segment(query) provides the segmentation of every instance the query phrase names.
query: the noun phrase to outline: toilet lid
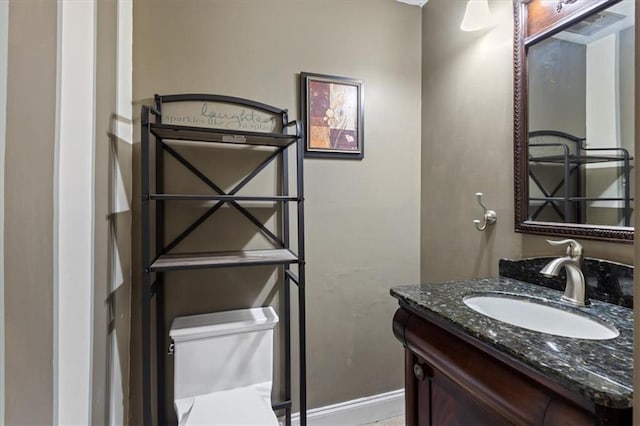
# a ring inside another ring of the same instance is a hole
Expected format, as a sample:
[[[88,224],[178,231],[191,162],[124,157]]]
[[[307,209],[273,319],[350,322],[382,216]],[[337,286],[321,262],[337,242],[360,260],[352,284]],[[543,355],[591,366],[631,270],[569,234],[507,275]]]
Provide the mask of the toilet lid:
[[[277,426],[278,422],[269,402],[259,395],[253,387],[244,387],[226,391],[222,391],[198,396],[187,400],[176,401],[176,406],[179,426],[204,425],[238,425],[265,426],[270,425]]]

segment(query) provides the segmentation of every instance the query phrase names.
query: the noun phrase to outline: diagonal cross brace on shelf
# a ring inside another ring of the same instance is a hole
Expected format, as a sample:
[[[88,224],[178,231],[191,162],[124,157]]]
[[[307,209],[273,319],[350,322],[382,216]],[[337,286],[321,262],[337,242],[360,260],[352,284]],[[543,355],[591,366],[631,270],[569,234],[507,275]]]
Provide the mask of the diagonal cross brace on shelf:
[[[547,199],[534,213],[530,218],[534,221],[547,205],[551,206],[556,212],[558,214],[562,221],[566,222],[569,218],[570,212],[568,196],[569,196],[569,177],[579,168],[576,166],[569,170],[569,159],[570,151],[566,144],[560,143],[539,143],[531,144],[530,142],[529,147],[557,147],[562,148],[563,154],[562,156],[564,165],[564,176],[557,185],[550,193],[546,191],[545,187],[529,167],[529,175],[546,197],[551,197],[555,195],[560,188],[564,189],[564,204],[563,202],[564,211],[560,211],[555,201]],[[536,160],[534,159],[529,162],[536,162]]]
[[[560,189],[564,187],[565,180],[563,178],[551,191],[547,191],[542,182],[538,178],[535,174],[529,171],[529,175],[536,185],[546,198],[554,197]],[[553,208],[562,220],[565,220],[565,214],[561,211],[559,209],[554,200],[545,200],[543,204],[539,206],[536,210],[531,216],[534,221],[547,205]],[[578,170],[578,166],[573,166],[569,171],[569,176],[571,176]]]
[[[221,195],[233,195],[237,193],[280,154],[286,148],[282,147],[277,149],[240,182],[228,193],[223,190],[210,179],[190,163],[181,155],[171,147],[161,140],[162,148],[190,171],[208,186]],[[275,243],[280,247],[284,247],[284,243],[281,239],[268,229],[247,210],[235,201],[223,201],[218,202],[188,227],[170,243],[165,247],[162,254],[166,254],[174,248],[218,210],[226,203],[230,204],[234,207],[255,225],[262,232]]]

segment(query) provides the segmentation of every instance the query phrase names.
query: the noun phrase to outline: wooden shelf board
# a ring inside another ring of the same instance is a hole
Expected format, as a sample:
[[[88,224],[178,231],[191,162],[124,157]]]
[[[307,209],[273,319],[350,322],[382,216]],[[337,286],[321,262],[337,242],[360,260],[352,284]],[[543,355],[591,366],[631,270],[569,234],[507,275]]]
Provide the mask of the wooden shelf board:
[[[567,161],[571,164],[590,164],[595,163],[618,162],[624,161],[624,157],[620,156],[607,156],[603,155],[599,156],[594,155],[582,156],[569,155]],[[529,159],[530,162],[543,163],[564,164],[564,156],[560,155],[551,155],[549,156],[531,156]]]
[[[296,263],[300,260],[292,252],[287,249],[270,249],[265,250],[228,251],[224,252],[195,253],[164,255],[159,257],[151,266],[151,271],[160,271],[186,269],[209,268],[232,266],[243,266]]]
[[[286,146],[294,142],[298,139],[298,135],[290,135],[279,133],[266,133],[239,131],[235,131],[223,129],[214,129],[198,127],[182,126],[159,124],[150,124],[151,133],[160,138],[170,140],[222,143],[242,145]]]
[[[293,196],[254,196],[232,195],[222,195],[214,194],[208,195],[186,194],[149,194],[149,198],[152,200],[172,200],[195,201],[243,201],[266,202],[273,202],[298,201],[297,197]]]

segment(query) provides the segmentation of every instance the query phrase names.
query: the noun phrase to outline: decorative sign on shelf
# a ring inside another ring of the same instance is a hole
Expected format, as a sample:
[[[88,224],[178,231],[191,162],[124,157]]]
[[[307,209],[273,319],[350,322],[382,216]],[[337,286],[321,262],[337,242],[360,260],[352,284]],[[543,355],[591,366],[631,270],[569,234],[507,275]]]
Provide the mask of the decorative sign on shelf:
[[[181,102],[174,104],[163,104],[162,119],[163,124],[178,125],[219,129],[236,130],[266,133],[281,131],[278,127],[280,119],[264,112],[245,107],[240,107],[223,103],[202,101],[200,102]]]

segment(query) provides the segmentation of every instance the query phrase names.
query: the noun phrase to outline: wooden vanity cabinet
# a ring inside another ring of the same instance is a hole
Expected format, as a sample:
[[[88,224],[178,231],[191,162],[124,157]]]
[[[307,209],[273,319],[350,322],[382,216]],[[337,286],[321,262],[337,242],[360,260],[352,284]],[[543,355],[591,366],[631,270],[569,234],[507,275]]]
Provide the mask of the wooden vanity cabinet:
[[[631,424],[631,409],[617,410],[599,406],[557,384],[529,367],[510,358],[493,348],[462,333],[429,319],[401,304],[401,308],[396,312],[393,322],[394,335],[405,345],[405,413],[407,425],[488,425],[518,424],[547,425]]]

